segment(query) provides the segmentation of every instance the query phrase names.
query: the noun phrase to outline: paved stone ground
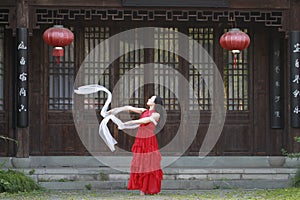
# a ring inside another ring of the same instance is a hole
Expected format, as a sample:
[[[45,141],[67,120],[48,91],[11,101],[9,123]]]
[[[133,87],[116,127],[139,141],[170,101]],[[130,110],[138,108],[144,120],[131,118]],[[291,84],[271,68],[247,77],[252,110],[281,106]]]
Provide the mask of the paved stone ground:
[[[99,190],[97,191],[62,191],[40,192],[24,194],[6,195],[0,194],[0,199],[13,200],[41,200],[45,199],[66,200],[94,200],[98,199],[105,200],[136,200],[134,199],[141,200],[139,199],[146,200],[181,200],[216,199],[222,199],[226,200],[231,199],[266,199],[259,196],[253,194],[260,190],[163,190],[160,194],[156,195],[152,195],[140,196],[138,191],[130,191],[126,190],[120,191],[111,191]],[[293,199],[299,199],[300,197],[290,198]],[[261,190],[262,192],[265,190]]]
[[[227,199],[226,194],[229,192],[224,190],[214,191],[182,191],[184,190],[178,191],[179,190],[174,191],[166,190],[157,195],[149,195],[141,196],[138,191],[90,191],[92,192],[84,191],[86,192],[78,191],[55,191],[43,193],[28,194],[4,195],[0,195],[0,199],[13,200],[33,200],[40,199],[59,200],[66,199],[66,200],[70,199],[75,200],[86,200],[84,199],[93,200],[99,199],[104,200],[125,200],[123,199],[138,200],[142,199],[151,200],[165,200],[170,199],[174,200],[181,199],[187,200],[192,199]]]
[[[274,200],[300,200],[300,188],[295,188],[291,187],[289,188],[278,189],[270,190],[258,190],[234,189],[196,190],[163,190],[159,195],[154,195],[140,196],[138,191],[118,190],[90,190],[64,191],[54,190],[48,191],[47,190],[27,193],[11,194],[6,194],[0,193],[0,199],[13,200],[44,200],[53,199],[58,200],[62,199],[71,200],[94,200],[98,199],[103,200],[120,200],[127,199],[132,200],[136,199],[149,200],[198,200],[202,199],[207,200],[241,200],[245,199],[250,200],[267,200],[265,199]]]

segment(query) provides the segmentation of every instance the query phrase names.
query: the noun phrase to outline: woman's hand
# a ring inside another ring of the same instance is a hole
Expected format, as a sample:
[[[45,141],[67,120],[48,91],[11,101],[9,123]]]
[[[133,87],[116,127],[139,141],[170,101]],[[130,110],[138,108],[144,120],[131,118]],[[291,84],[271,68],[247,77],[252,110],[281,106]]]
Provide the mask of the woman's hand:
[[[109,115],[113,114],[114,109],[112,109],[108,111],[105,113]]]
[[[113,114],[115,110],[113,109],[110,110],[105,113],[108,115],[109,115]]]
[[[119,112],[127,111],[128,110],[128,106],[122,106],[124,107],[119,107],[111,109],[112,110],[107,111],[107,114],[111,115],[112,114],[116,114],[117,110]]]

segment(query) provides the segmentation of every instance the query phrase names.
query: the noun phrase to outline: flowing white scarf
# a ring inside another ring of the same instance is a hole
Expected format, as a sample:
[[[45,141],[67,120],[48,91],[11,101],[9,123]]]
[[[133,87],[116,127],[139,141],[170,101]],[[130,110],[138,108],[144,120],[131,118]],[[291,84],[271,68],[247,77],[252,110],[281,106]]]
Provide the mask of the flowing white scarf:
[[[117,142],[112,136],[107,126],[107,123],[111,120],[117,125],[119,130],[128,129],[133,129],[138,128],[139,124],[132,125],[128,125],[124,124],[120,119],[118,119],[115,115],[125,110],[121,108],[114,109],[116,110],[111,114],[107,113],[107,111],[108,107],[111,102],[112,98],[112,95],[110,91],[104,87],[100,85],[94,84],[91,85],[87,85],[79,87],[78,88],[78,89],[73,91],[77,94],[89,94],[96,93],[100,91],[105,91],[108,95],[108,97],[100,113],[102,117],[104,117],[99,126],[99,135],[110,149],[111,151],[115,151],[115,147],[113,146],[118,143]]]

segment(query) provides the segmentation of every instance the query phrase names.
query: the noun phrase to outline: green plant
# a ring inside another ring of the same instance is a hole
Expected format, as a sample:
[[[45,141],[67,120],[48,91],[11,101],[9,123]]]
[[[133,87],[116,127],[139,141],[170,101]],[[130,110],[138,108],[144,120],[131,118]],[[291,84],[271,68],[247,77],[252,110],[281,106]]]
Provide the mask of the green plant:
[[[11,193],[26,192],[37,190],[41,189],[41,187],[32,179],[28,177],[23,173],[18,171],[10,170],[0,170],[0,193],[5,192]]]
[[[6,163],[5,161],[4,161],[0,163],[0,169],[2,169]]]
[[[85,184],[85,187],[87,190],[91,190],[92,189],[92,185],[91,184],[87,184],[86,186]]]
[[[300,167],[299,167],[296,172],[295,176],[292,179],[292,186],[296,187],[300,187]],[[290,158],[294,158],[299,159],[300,157],[300,152],[290,153],[288,153],[285,149],[281,149],[282,154]],[[300,143],[300,137],[294,137],[295,142]]]
[[[293,179],[292,180],[292,186],[296,187],[300,187],[300,170],[298,167],[298,170],[297,170],[295,175]]]
[[[291,153],[287,152],[287,150],[282,148],[281,150],[282,154],[290,158],[295,158],[299,159],[300,157],[300,152],[295,152]],[[295,142],[300,143],[300,137],[294,137]]]
[[[100,180],[103,181],[108,181],[108,175],[102,172],[100,172],[99,176],[100,174]]]
[[[29,171],[29,175],[33,175],[35,173],[35,169],[33,169]]]

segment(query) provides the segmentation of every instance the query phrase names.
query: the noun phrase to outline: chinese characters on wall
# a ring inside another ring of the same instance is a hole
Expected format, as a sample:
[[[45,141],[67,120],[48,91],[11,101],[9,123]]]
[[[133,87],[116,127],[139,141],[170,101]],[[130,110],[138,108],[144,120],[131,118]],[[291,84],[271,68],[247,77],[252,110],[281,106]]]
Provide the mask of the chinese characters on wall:
[[[284,108],[283,99],[283,73],[282,62],[281,57],[282,57],[281,53],[281,49],[280,38],[278,38],[274,37],[271,43],[270,54],[270,99],[269,97],[270,105],[270,127],[273,128],[283,128],[284,122],[284,111],[283,106]]]
[[[28,56],[27,29],[25,28],[18,28],[17,31],[17,65],[16,63],[17,71],[17,122],[17,126],[23,128],[28,126],[28,67],[27,60]]]
[[[291,49],[290,56],[291,54],[290,65],[290,96],[291,102],[290,106],[291,118],[291,127],[295,128],[299,128],[300,126],[300,70],[299,66],[300,58],[300,31],[292,31],[291,34],[291,43],[290,45]]]

